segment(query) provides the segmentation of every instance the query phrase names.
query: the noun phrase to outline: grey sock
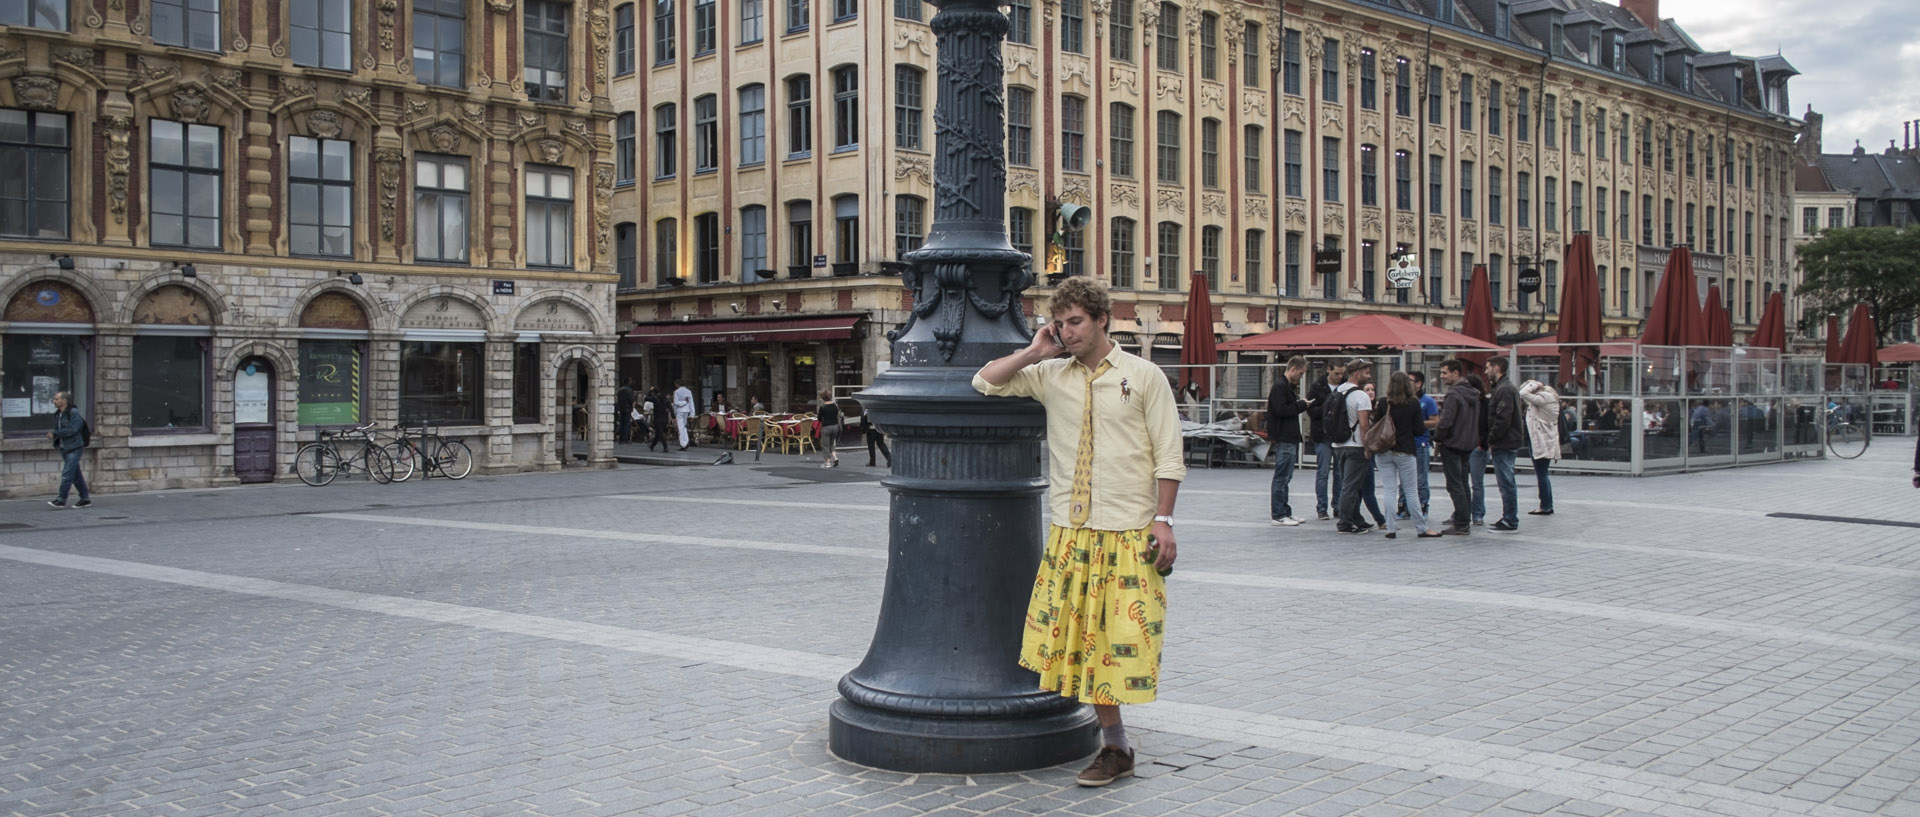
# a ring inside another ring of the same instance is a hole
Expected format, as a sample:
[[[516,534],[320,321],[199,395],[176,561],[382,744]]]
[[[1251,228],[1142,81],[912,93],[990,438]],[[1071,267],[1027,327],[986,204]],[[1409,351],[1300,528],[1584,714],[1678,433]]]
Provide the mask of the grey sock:
[[[1126,736],[1124,725],[1117,722],[1111,725],[1105,725],[1101,727],[1104,745],[1114,747],[1124,752],[1131,749]]]

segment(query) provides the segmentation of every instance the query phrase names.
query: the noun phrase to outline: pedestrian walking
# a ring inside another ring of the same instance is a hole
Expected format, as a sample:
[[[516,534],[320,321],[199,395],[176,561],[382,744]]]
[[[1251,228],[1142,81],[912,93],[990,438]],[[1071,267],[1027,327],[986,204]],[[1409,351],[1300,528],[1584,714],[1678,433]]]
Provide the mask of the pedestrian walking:
[[[691,391],[685,386],[683,381],[676,379],[672,400],[672,406],[678,433],[679,450],[684,451],[690,446],[689,425],[696,408],[695,400]]]
[[[826,457],[820,468],[827,469],[838,467],[837,443],[842,428],[840,410],[829,388],[818,393],[821,404],[816,414],[820,429],[819,447]]]
[[[1472,524],[1478,526],[1485,525],[1486,505],[1485,475],[1490,463],[1490,454],[1486,442],[1488,426],[1488,403],[1491,395],[1485,381],[1478,373],[1470,373],[1466,376],[1478,395],[1479,403],[1477,444],[1468,460],[1472,502]]]
[[[1479,442],[1479,414],[1481,402],[1479,390],[1468,380],[1467,365],[1457,358],[1442,362],[1441,379],[1446,391],[1434,429],[1433,441],[1441,452],[1445,485],[1453,508],[1450,523],[1443,533],[1450,535],[1468,535],[1472,531],[1470,518],[1472,498],[1467,474],[1472,454]]]
[[[73,489],[78,490],[78,500],[72,507],[83,508],[91,506],[90,491],[81,468],[81,459],[85,449],[90,444],[91,430],[83,414],[72,405],[71,391],[61,390],[55,393],[52,399],[54,407],[54,428],[47,434],[55,448],[60,451],[63,462],[57,497],[47,503],[56,508],[67,507],[67,501]]]
[[[1343,479],[1338,505],[1336,530],[1343,533],[1363,533],[1374,528],[1359,515],[1365,491],[1371,476],[1371,467],[1361,441],[1369,425],[1369,415],[1372,405],[1363,387],[1371,380],[1371,362],[1356,357],[1346,365],[1346,384],[1331,394],[1329,401],[1341,401],[1343,408],[1325,411],[1326,434],[1333,440],[1334,456],[1338,459]]]
[[[653,450],[656,443],[662,452],[669,450],[669,434],[676,423],[672,406],[661,389],[657,386],[650,390],[643,409],[653,418],[652,433],[649,443],[649,451]]]
[[[1175,397],[1157,366],[1120,349],[1106,334],[1112,306],[1106,286],[1095,278],[1075,275],[1056,287],[1050,305],[1051,322],[1036,332],[1030,346],[985,365],[972,380],[974,388],[987,395],[1038,399],[1047,413],[1051,524],[1044,556],[1033,586],[1020,655],[1021,666],[1039,673],[1041,687],[1092,705],[1102,728],[1102,749],[1076,780],[1081,786],[1102,786],[1133,773],[1136,755],[1126,736],[1119,706],[1148,703],[1156,698],[1166,607],[1164,572],[1170,572],[1177,557],[1173,512],[1179,486],[1186,474]]]
[[[1324,521],[1330,518],[1329,509],[1338,505],[1341,482],[1339,463],[1334,454],[1332,441],[1328,439],[1322,415],[1327,399],[1335,389],[1345,383],[1344,365],[1330,365],[1325,379],[1314,383],[1307,393],[1309,424],[1309,430],[1316,458],[1315,492],[1317,518]]]
[[[1437,422],[1439,405],[1435,398],[1426,393],[1424,375],[1416,370],[1407,373],[1421,407],[1421,423],[1415,440],[1418,484],[1418,496],[1421,513],[1431,519],[1430,502],[1431,430]],[[1399,519],[1410,519],[1408,509],[1403,503],[1395,510]]]
[[[1297,526],[1303,521],[1293,516],[1289,495],[1291,478],[1298,465],[1302,437],[1300,425],[1300,414],[1308,410],[1308,402],[1300,397],[1299,386],[1308,364],[1304,357],[1296,355],[1288,360],[1281,374],[1270,391],[1265,414],[1269,439],[1275,459],[1275,467],[1271,487],[1270,512],[1273,526]]]
[[[1519,387],[1518,395],[1525,408],[1525,423],[1531,448],[1531,459],[1537,485],[1538,505],[1529,515],[1544,516],[1554,514],[1553,496],[1549,473],[1551,464],[1562,456],[1561,433],[1563,426],[1560,398],[1556,390],[1536,380],[1528,380]]]
[[[632,378],[624,378],[621,387],[616,391],[615,412],[615,443],[628,443],[633,429],[635,393]]]
[[[863,414],[862,419],[863,435],[869,456],[868,467],[875,467],[877,461],[875,455],[876,446],[879,453],[885,457],[887,467],[891,467],[891,453],[884,434],[875,424],[870,411]]]
[[[1402,507],[1407,509],[1412,528],[1421,539],[1441,536],[1439,532],[1430,528],[1418,494],[1416,439],[1425,432],[1425,420],[1420,398],[1406,372],[1395,372],[1389,378],[1386,397],[1375,407],[1369,423],[1377,423],[1385,419],[1392,421],[1395,434],[1394,444],[1389,450],[1373,455],[1379,466],[1383,484],[1388,496],[1399,496]],[[1386,539],[1397,538],[1398,515],[1385,518]]]
[[[1526,431],[1517,388],[1508,376],[1509,358],[1497,356],[1487,362],[1486,369],[1490,381],[1487,444],[1501,501],[1501,518],[1490,528],[1501,531],[1518,530],[1517,489],[1515,466],[1518,449],[1525,443]]]

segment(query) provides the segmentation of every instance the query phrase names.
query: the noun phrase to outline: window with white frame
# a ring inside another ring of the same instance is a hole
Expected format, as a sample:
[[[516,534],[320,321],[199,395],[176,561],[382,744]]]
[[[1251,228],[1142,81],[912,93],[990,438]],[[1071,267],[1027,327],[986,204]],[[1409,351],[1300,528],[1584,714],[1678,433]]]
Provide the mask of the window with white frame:
[[[695,99],[694,170],[695,174],[716,171],[719,165],[719,152],[717,95],[708,94]]]
[[[574,195],[571,171],[565,168],[541,165],[529,165],[526,171],[526,194],[525,209],[527,260],[528,266],[563,267],[572,265]]]
[[[466,262],[468,258],[469,209],[470,195],[469,160],[464,157],[420,153],[415,155],[414,216],[415,260],[445,262]]]
[[[910,65],[898,65],[895,69],[895,119],[896,147],[911,150],[924,150],[924,89],[925,71]],[[920,0],[910,0],[917,6]]]

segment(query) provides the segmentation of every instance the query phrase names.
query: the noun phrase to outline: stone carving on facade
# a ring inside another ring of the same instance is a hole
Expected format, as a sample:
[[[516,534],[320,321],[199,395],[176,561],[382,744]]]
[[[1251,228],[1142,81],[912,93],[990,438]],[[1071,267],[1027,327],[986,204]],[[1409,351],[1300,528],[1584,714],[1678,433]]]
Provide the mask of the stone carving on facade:
[[[209,112],[209,104],[201,88],[189,86],[174,91],[169,98],[173,118],[192,123],[199,123]]]
[[[1111,0],[1092,0],[1090,5],[1093,17],[1091,25],[1096,39],[1104,38],[1105,24],[1111,12]]]
[[[1286,201],[1285,214],[1285,220],[1288,226],[1304,229],[1307,221],[1306,210],[1303,202],[1291,198]]]
[[[431,107],[431,99],[416,99],[410,96],[403,96],[401,108],[398,117],[403,120],[410,117],[417,117],[426,113]]]
[[[1227,65],[1236,65],[1245,29],[1245,20],[1242,3],[1229,3],[1224,12],[1224,29],[1223,36]]]
[[[1317,60],[1321,57],[1325,33],[1317,24],[1309,24],[1306,29],[1304,37],[1306,54],[1309,58]]]
[[[606,0],[590,0],[588,17],[589,27],[593,42],[593,51],[596,56],[594,64],[596,68],[611,65],[608,57],[611,46],[611,23]],[[608,79],[606,70],[596,70],[591,83],[582,86],[579,100],[585,103],[592,100],[596,89],[605,89]]]
[[[1462,223],[1459,231],[1461,242],[1468,245],[1476,244],[1478,240],[1477,227],[1474,222],[1468,221]]]
[[[276,105],[282,105],[288,101],[301,98],[315,96],[315,86],[313,82],[295,77],[281,77],[275,99]]]
[[[462,111],[469,120],[476,123],[484,123],[486,118],[486,109],[484,105],[476,104],[463,104]]]
[[[94,65],[97,53],[94,49],[81,47],[69,47],[54,49],[53,56],[56,61],[75,66],[89,71]]]
[[[12,83],[16,104],[23,108],[45,110],[51,110],[57,105],[60,89],[60,82],[51,76],[27,75],[13,78]]]
[[[1500,142],[1495,141],[1489,150],[1489,159],[1494,162],[1502,164],[1506,163],[1506,157],[1504,147]]]
[[[1439,242],[1444,242],[1447,237],[1447,224],[1445,219],[1440,217],[1430,217],[1428,227],[1429,231],[1428,235],[1431,240]]]
[[[1561,169],[1561,162],[1557,151],[1552,151],[1547,154],[1546,166],[1547,172],[1557,174]]]
[[[1216,109],[1222,112],[1226,112],[1225,95],[1225,88],[1217,83],[1209,82],[1203,82],[1199,85],[1197,97],[1201,106]]]
[[[590,127],[588,121],[583,119],[570,119],[564,121],[563,125],[566,129],[583,137],[588,137],[590,132]]]
[[[901,25],[896,28],[893,47],[896,51],[918,50],[922,57],[930,58],[934,56],[932,46],[929,42],[928,31],[917,27]]]
[[[1522,151],[1518,153],[1517,166],[1530,169],[1534,167],[1534,160],[1533,156],[1530,152]]]
[[[1109,188],[1109,197],[1113,202],[1134,208],[1139,207],[1140,201],[1137,187],[1129,183],[1110,183]]]
[[[384,146],[375,149],[374,155],[380,192],[379,206],[380,232],[383,239],[389,242],[394,241],[396,225],[396,206],[404,157],[404,151],[398,147]]]
[[[1058,75],[1062,80],[1069,79],[1077,80],[1079,85],[1084,89],[1090,91],[1093,87],[1088,75],[1090,70],[1090,62],[1085,56],[1073,54],[1062,54],[1058,65],[1059,71]]]
[[[1282,13],[1277,5],[1266,12],[1267,53],[1269,61],[1269,69],[1272,73],[1281,71],[1283,66],[1283,22]]]
[[[1378,207],[1362,207],[1361,212],[1360,223],[1363,234],[1375,237],[1380,236],[1384,229],[1382,214]]]
[[[436,151],[443,153],[452,153],[457,151],[461,142],[461,134],[454,128],[444,123],[431,128],[428,132],[429,141]]]
[[[1265,118],[1269,111],[1269,105],[1267,95],[1260,93],[1248,91],[1243,93],[1242,104],[1242,112],[1244,116]]]
[[[1476,140],[1470,138],[1462,140],[1461,151],[1464,156],[1469,159],[1477,159],[1479,151]]]
[[[1416,220],[1413,214],[1403,211],[1396,214],[1395,235],[1412,235],[1417,234]]]
[[[1283,102],[1284,119],[1296,122],[1304,127],[1307,123],[1304,104],[1294,97],[1286,97]]]
[[[1144,34],[1143,41],[1150,43],[1157,29],[1159,19],[1157,7],[1150,4],[1142,3],[1139,7],[1138,15],[1139,25]]]
[[[1185,197],[1182,190],[1165,188],[1158,190],[1156,200],[1157,207],[1160,211],[1181,214],[1185,214]]]
[[[1042,7],[1042,20],[1045,27],[1052,28],[1055,18],[1056,8],[1059,0],[1043,0]]]
[[[922,184],[932,185],[932,172],[930,159],[924,156],[905,154],[897,155],[894,176],[896,180],[918,179]]]
[[[394,41],[395,16],[398,4],[396,0],[379,0],[378,7],[377,37],[381,50],[389,53],[393,51]]]
[[[1488,240],[1492,249],[1505,251],[1507,247],[1507,236],[1504,231],[1494,230],[1489,233]]]
[[[1030,47],[1006,47],[1004,55],[1005,73],[1007,77],[1014,77],[1017,73],[1024,72],[1029,75],[1029,81],[1037,82],[1039,78],[1038,72],[1034,70],[1034,62],[1036,58],[1036,50]]]
[[[1677,194],[1677,188],[1675,178],[1670,174],[1666,174],[1664,187],[1665,191],[1668,196],[1673,196]]]
[[[1334,136],[1344,135],[1344,117],[1341,109],[1331,105],[1322,105],[1320,109],[1320,120],[1322,129],[1331,131]]]
[[[1270,218],[1270,211],[1268,199],[1263,196],[1248,196],[1246,200],[1246,216],[1250,219],[1263,221]]]
[[[1378,139],[1383,136],[1383,128],[1380,122],[1377,114],[1363,114],[1360,124],[1361,133]]]
[[[21,58],[25,55],[25,48],[3,42],[0,42],[0,62],[8,61]]]
[[[1344,210],[1339,208],[1329,208],[1323,215],[1323,226],[1326,231],[1332,233],[1344,232],[1345,227]]]
[[[342,128],[338,114],[331,111],[320,110],[311,112],[306,116],[306,124],[308,132],[321,139],[335,139],[340,135]]]
[[[1187,32],[1190,50],[1197,42],[1202,14],[1196,8],[1182,7],[1184,21]]]
[[[1092,202],[1089,179],[1082,175],[1069,175],[1064,179],[1059,196],[1059,200],[1090,206]]]
[[[354,104],[364,109],[371,110],[371,89],[366,87],[341,87],[337,93],[337,98],[342,101]]]
[[[1410,125],[1403,122],[1398,125],[1395,135],[1395,141],[1399,144],[1415,144],[1414,139],[1413,132]]]
[[[564,142],[556,138],[549,137],[540,140],[538,144],[540,154],[548,164],[560,164],[566,155],[566,147]]]
[[[238,69],[231,69],[217,70],[210,67],[202,70],[201,78],[204,85],[224,88],[237,94],[244,93],[246,82],[246,73]]]
[[[1037,175],[1034,171],[1010,170],[1008,174],[1007,189],[1010,196],[1016,193],[1023,188],[1037,196],[1041,194]]]
[[[1183,83],[1181,77],[1164,74],[1155,74],[1155,95],[1157,99],[1164,99],[1171,97],[1175,102],[1185,104],[1185,96]]]
[[[545,119],[538,113],[530,112],[521,112],[518,116],[518,120],[523,129],[533,129],[539,127]]]
[[[487,0],[487,6],[490,11],[499,14],[511,14],[514,10],[514,4],[513,0]]]
[[[612,200],[615,183],[615,172],[612,167],[603,164],[595,170],[595,213],[596,239],[599,258],[603,259],[612,258],[611,245],[613,216],[612,209]]]
[[[1201,213],[1212,213],[1224,217],[1229,214],[1224,194],[1218,193],[1204,193],[1201,200]]]
[[[100,117],[99,124],[106,140],[105,156],[108,174],[108,209],[116,223],[125,223],[127,209],[131,153],[130,144],[134,122],[133,117],[124,115],[111,115]]]
[[[1535,248],[1534,239],[1534,235],[1530,232],[1521,232],[1516,239],[1515,251],[1524,254],[1531,254]]]
[[[1131,94],[1138,94],[1137,76],[1134,71],[1115,66],[1110,68],[1109,79],[1109,91],[1118,91],[1123,87]]]

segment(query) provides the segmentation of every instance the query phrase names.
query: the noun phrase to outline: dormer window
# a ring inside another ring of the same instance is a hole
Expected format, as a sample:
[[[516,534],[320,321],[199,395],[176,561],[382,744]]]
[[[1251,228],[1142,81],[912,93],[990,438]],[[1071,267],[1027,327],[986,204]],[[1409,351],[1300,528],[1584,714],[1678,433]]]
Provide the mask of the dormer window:
[[[1664,83],[1663,72],[1663,57],[1657,50],[1653,51],[1649,61],[1650,69],[1650,81],[1656,84]]]
[[[1689,93],[1693,92],[1694,65],[1694,60],[1690,55],[1682,58],[1682,65],[1681,86],[1684,91]]]
[[[1550,31],[1547,50],[1550,55],[1558,56],[1564,54],[1564,26],[1559,15],[1554,15],[1550,23]]]
[[[1495,11],[1495,38],[1507,40],[1512,38],[1511,29],[1511,4],[1506,0],[1497,0]]]
[[[1616,71],[1625,71],[1624,38],[1616,32],[1612,37],[1611,62],[1608,67]]]

